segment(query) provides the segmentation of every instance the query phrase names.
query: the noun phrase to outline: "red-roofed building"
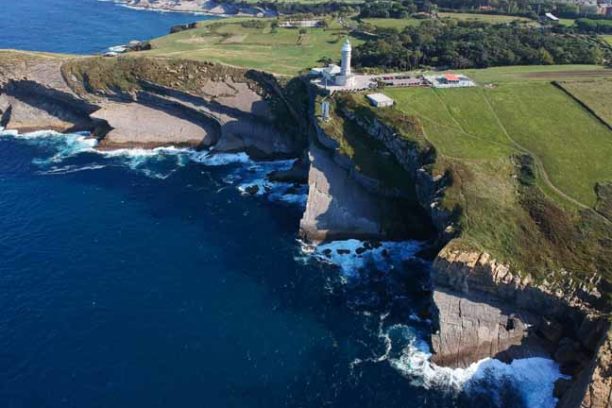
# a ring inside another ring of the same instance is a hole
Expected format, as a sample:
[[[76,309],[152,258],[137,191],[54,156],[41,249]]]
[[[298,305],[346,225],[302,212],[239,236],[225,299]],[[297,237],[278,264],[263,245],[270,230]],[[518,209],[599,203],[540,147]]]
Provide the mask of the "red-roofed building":
[[[451,73],[446,73],[443,75],[443,79],[444,79],[446,83],[458,83],[461,79],[458,75]]]

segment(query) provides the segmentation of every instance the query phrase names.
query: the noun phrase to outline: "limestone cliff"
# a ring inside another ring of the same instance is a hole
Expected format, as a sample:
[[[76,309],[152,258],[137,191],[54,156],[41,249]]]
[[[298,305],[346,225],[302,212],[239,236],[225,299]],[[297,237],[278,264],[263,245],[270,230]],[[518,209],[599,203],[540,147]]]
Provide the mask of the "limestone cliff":
[[[435,150],[425,141],[418,139],[418,129],[408,127],[396,118],[383,118],[351,102],[349,96],[339,104],[336,114],[355,123],[372,138],[382,143],[407,172],[412,175],[418,200],[427,211],[438,231],[441,249],[435,257],[432,267],[433,292],[432,305],[437,327],[432,336],[433,362],[444,366],[464,367],[483,358],[492,357],[508,360],[515,358],[544,355],[554,358],[560,365],[563,372],[573,376],[573,381],[560,381],[555,389],[562,407],[609,407],[610,383],[609,339],[603,342],[608,325],[599,310],[604,302],[597,274],[587,282],[574,281],[562,270],[548,274],[550,279],[536,282],[528,275],[461,240],[461,232],[454,212],[442,205],[447,189],[453,185],[452,177],[435,167]],[[337,145],[323,137],[322,143],[329,149],[337,149]]]
[[[262,73],[205,63],[125,58],[118,59],[57,57],[46,57],[39,54],[13,52],[0,62],[0,103],[1,125],[9,129],[24,131],[51,129],[62,132],[84,130],[90,131],[101,140],[99,148],[174,146],[213,147],[219,151],[246,151],[254,157],[298,157],[305,145],[295,107],[287,104],[283,86],[277,83],[275,78]],[[287,138],[288,129],[292,136]]]
[[[382,234],[382,228],[380,216],[380,202],[378,198],[364,190],[361,186],[351,179],[349,173],[335,163],[327,151],[317,146],[311,146],[309,150],[310,168],[308,178],[309,190],[306,210],[300,222],[300,230],[302,235],[309,240],[317,242],[328,240],[352,238],[380,238]]]

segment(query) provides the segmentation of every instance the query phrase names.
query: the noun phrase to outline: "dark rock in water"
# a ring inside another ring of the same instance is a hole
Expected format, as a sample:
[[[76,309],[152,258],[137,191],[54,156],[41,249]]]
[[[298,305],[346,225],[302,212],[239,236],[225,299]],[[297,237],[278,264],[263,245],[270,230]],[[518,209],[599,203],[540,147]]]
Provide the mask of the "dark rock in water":
[[[337,249],[337,253],[341,255],[347,255],[351,253],[351,251],[347,249]]]
[[[387,249],[383,249],[381,254],[382,254],[383,257],[389,257],[390,255],[388,250]]]
[[[175,25],[171,27],[170,32],[170,34],[172,34],[187,30],[194,29],[197,27],[197,22],[191,22],[193,23]]]
[[[566,337],[559,341],[559,345],[554,355],[555,360],[560,364],[563,372],[572,375],[577,374],[589,360],[588,355],[582,351],[580,343],[571,339]]]
[[[245,192],[251,195],[256,195],[259,191],[259,186],[255,185],[252,185],[245,188]]]
[[[555,398],[561,398],[568,390],[571,386],[573,382],[569,379],[561,378],[555,382],[554,389],[554,393]]]
[[[270,181],[281,182],[288,182],[301,184],[305,184],[308,180],[309,162],[303,159],[297,159],[293,164],[291,168],[287,170],[280,170],[274,171],[268,174],[268,178]]]
[[[324,255],[329,258],[330,256],[331,258],[332,250],[330,249],[325,249],[323,252]]]
[[[357,255],[360,255],[366,252],[367,250],[367,249],[363,247],[358,247],[360,248],[357,248],[355,252],[356,252]]]
[[[541,322],[538,327],[538,333],[542,335],[547,340],[554,343],[558,342],[561,338],[563,333],[563,329],[562,325],[555,321],[543,318]]]

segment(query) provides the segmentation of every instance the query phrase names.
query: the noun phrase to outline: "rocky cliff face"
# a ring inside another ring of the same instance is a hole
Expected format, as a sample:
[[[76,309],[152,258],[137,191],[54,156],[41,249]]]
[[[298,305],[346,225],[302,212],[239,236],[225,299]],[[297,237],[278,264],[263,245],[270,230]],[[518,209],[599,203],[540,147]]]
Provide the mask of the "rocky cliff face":
[[[458,232],[452,214],[441,207],[445,188],[452,182],[447,175],[432,175],[430,165],[435,154],[401,137],[395,129],[375,117],[359,115],[350,109],[344,109],[341,114],[355,122],[373,138],[383,143],[404,169],[414,176],[419,202],[429,213],[440,235],[440,242],[446,243],[433,261],[432,276],[434,287],[432,301],[438,328],[432,336],[433,362],[443,366],[464,367],[487,356],[506,360],[535,356],[552,356],[561,366],[563,372],[573,376],[574,380],[560,380],[555,390],[561,407],[610,407],[611,378],[610,361],[610,338],[606,336],[608,324],[591,306],[601,300],[598,291],[562,278],[537,284],[508,265],[498,261],[485,252],[473,250],[453,239]],[[332,149],[335,145],[324,138],[322,142]]]
[[[303,237],[314,242],[328,240],[352,238],[379,238],[383,235],[380,203],[379,198],[369,193],[351,178],[349,173],[335,162],[328,151],[314,145],[309,148],[310,169],[308,176],[309,191],[306,209],[300,223],[300,230]]]
[[[193,63],[159,62],[155,70],[147,71],[146,62],[129,60],[110,61],[97,58],[46,58],[36,55],[12,53],[14,59],[27,61],[21,65],[12,62],[2,67],[0,78],[0,113],[2,126],[20,131],[51,129],[62,132],[83,130],[92,131],[100,140],[100,148],[176,146],[207,147],[214,146],[217,151],[245,151],[258,158],[295,157],[300,155],[304,145],[299,136],[287,137],[277,124],[270,100],[282,105],[282,97],[270,97],[276,92],[282,92],[279,86],[272,90],[267,84],[259,84],[256,73],[231,68],[216,70],[214,65]],[[133,79],[131,69],[142,76]],[[147,74],[155,72],[151,81],[147,81]],[[187,90],[183,84],[190,81],[192,87]],[[196,75],[201,82],[193,82]]]
[[[609,331],[598,347],[598,351],[596,355],[590,362],[588,366],[578,375],[573,383],[569,382],[561,387],[564,392],[558,406],[560,408],[608,408],[612,407],[612,332]]]
[[[556,359],[564,373],[573,376],[573,380],[560,380],[556,388],[556,396],[561,398],[559,407],[610,407],[610,396],[612,381],[609,323],[591,307],[591,303],[598,298],[598,294],[584,287],[572,287],[566,283],[554,285],[549,283],[534,284],[529,277],[521,278],[512,268],[491,258],[490,254],[455,248],[452,242],[437,255],[433,265],[433,277],[436,287],[434,294],[434,303],[438,316],[438,331],[431,336],[435,362],[445,365],[463,366],[484,357],[512,358],[539,355],[547,355]],[[459,307],[467,302],[471,307]]]

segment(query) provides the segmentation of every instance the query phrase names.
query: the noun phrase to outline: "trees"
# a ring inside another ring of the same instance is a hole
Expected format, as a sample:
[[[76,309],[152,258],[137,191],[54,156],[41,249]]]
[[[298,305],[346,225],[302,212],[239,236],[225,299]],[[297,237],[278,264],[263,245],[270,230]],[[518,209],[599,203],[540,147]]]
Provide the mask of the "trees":
[[[479,22],[425,21],[421,25],[408,27],[401,33],[391,30],[376,30],[379,38],[368,41],[354,50],[353,59],[356,66],[398,69],[414,68],[422,65],[455,68],[484,67],[508,65],[559,64],[581,63],[590,64],[598,64],[611,57],[611,51],[603,46],[594,38],[582,35],[568,34],[521,25],[495,25]]]

